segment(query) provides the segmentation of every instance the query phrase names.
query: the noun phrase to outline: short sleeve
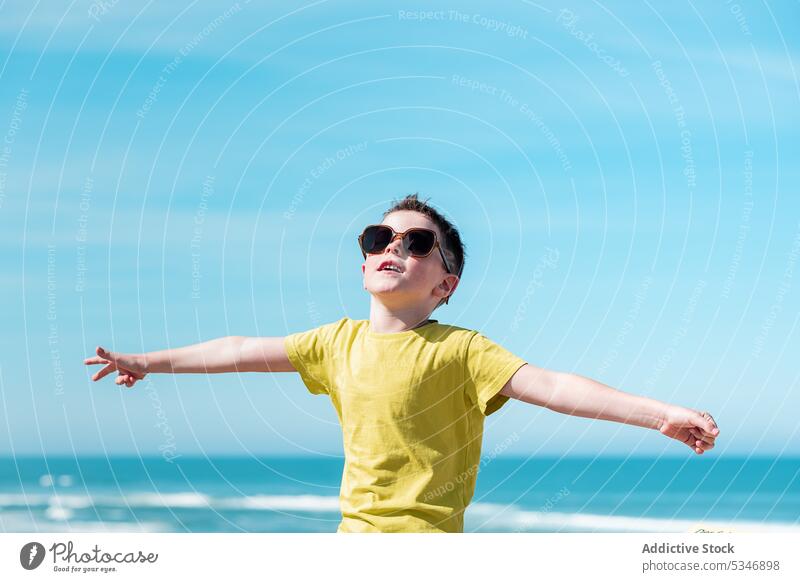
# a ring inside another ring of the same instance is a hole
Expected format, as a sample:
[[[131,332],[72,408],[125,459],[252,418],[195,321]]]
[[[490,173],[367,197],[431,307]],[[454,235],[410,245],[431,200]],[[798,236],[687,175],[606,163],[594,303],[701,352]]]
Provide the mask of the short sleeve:
[[[487,416],[496,411],[508,401],[509,397],[498,393],[517,370],[527,362],[491,340],[482,334],[475,332],[468,341],[466,352],[465,372],[466,376],[465,381],[467,394],[471,401],[476,404],[483,415]]]
[[[302,332],[291,334],[284,337],[284,345],[288,358],[301,377],[309,392],[313,394],[330,394],[330,389],[332,374],[332,361],[335,348],[334,343],[337,329],[339,329],[342,320],[327,324]]]

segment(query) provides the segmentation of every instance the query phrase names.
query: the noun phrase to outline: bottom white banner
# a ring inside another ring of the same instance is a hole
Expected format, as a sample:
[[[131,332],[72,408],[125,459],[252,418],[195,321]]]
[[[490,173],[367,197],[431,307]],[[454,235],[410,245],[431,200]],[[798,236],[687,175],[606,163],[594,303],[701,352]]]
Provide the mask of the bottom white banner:
[[[0,533],[0,581],[65,579],[144,580],[173,580],[197,577],[223,576],[230,580],[264,580],[318,576],[325,581],[373,579],[425,581],[463,579],[549,580],[559,576],[585,576],[593,580],[613,576],[615,580],[667,579],[672,580],[800,580],[800,534],[762,533],[623,534],[589,533],[458,534],[454,535],[405,534],[393,535],[348,534],[204,534],[198,533],[145,534],[97,532],[68,534],[28,533]]]

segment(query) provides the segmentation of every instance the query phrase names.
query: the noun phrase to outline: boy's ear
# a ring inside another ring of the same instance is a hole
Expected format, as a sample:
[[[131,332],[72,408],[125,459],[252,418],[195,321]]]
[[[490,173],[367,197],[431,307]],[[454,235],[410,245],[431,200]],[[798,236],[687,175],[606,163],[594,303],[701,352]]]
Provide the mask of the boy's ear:
[[[437,287],[443,291],[442,298],[446,297],[453,294],[458,285],[460,281],[459,276],[452,274],[448,274]]]

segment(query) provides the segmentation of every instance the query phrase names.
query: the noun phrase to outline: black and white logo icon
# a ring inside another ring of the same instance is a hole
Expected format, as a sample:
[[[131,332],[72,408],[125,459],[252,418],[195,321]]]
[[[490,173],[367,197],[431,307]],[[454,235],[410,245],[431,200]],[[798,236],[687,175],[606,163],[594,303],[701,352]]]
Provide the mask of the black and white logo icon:
[[[37,542],[29,542],[23,546],[20,552],[20,562],[23,568],[27,570],[32,570],[38,567],[44,559],[45,555],[45,549],[43,545]]]

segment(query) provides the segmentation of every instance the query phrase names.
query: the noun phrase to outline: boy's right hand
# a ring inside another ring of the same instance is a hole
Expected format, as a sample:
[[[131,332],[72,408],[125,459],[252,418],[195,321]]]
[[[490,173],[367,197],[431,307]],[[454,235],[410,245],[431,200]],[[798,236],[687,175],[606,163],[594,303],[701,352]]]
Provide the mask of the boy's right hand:
[[[96,364],[105,364],[105,367],[98,371],[92,376],[92,380],[96,381],[117,370],[119,374],[116,380],[116,384],[124,384],[129,388],[133,386],[135,382],[145,377],[147,373],[145,369],[144,359],[138,354],[125,354],[109,352],[99,345],[96,350],[97,356],[88,358],[83,362],[87,365]]]

